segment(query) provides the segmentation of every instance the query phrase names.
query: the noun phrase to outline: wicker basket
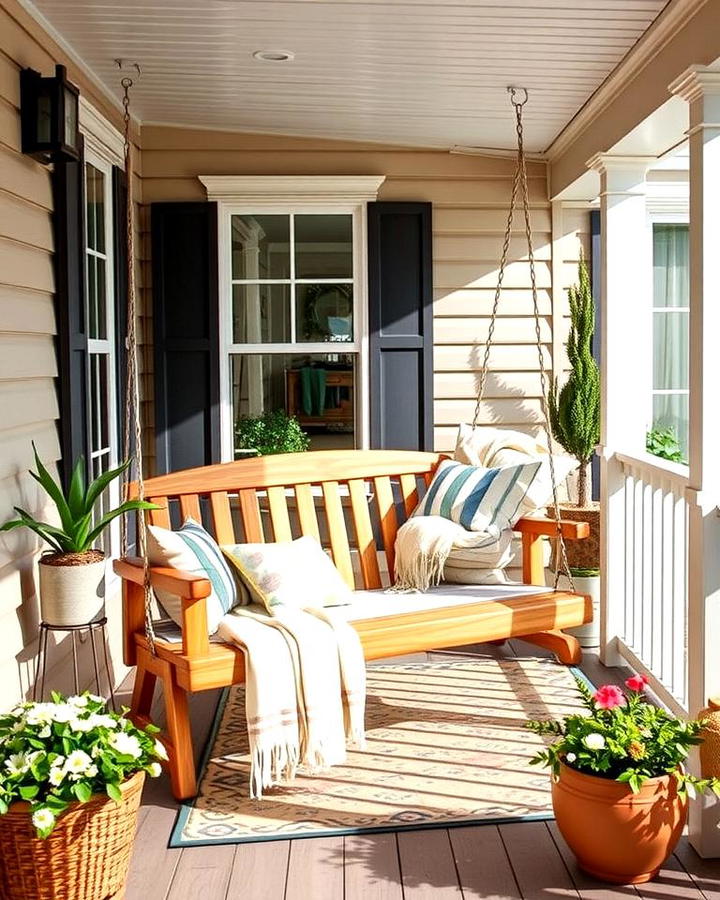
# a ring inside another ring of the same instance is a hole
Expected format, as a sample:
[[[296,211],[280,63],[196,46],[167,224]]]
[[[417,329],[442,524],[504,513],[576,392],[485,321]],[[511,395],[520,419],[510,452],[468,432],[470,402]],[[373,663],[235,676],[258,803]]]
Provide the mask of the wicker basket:
[[[560,510],[561,518],[565,520],[587,522],[590,528],[590,533],[587,538],[580,540],[566,540],[566,547],[568,564],[571,569],[595,569],[600,567],[599,531],[600,527],[600,509],[598,504],[581,508],[574,505],[560,503]],[[550,567],[554,572],[557,567],[557,541],[552,540],[553,552]],[[548,515],[554,519],[554,511],[549,507]]]
[[[4,900],[108,900],[122,897],[129,867],[145,773],[138,772],[121,786],[123,798],[119,805],[102,794],[83,804],[75,803],[60,817],[54,830],[46,840],[38,839],[32,826],[27,803],[13,803],[7,814],[0,816],[0,897]]]

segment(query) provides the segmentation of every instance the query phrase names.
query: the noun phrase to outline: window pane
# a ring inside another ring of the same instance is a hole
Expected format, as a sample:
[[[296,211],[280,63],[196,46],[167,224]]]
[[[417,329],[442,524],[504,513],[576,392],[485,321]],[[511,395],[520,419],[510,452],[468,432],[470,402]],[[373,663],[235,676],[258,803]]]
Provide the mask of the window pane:
[[[313,285],[297,284],[296,289],[296,330],[298,342],[321,342],[328,341],[347,342],[353,340],[353,290],[350,284],[317,284]]]
[[[266,284],[249,285],[233,285],[233,343],[279,343],[292,341],[290,315],[290,285]]]
[[[654,257],[654,307],[689,307],[689,227],[685,225],[672,225],[655,225],[653,229]]]
[[[653,389],[658,390],[666,390],[689,389],[689,312],[667,312],[657,311],[653,314],[654,330],[653,340],[654,344],[653,357]]]
[[[90,373],[91,429],[92,451],[98,451],[109,447],[109,418],[108,365],[108,355],[93,353],[90,357]]]
[[[231,354],[231,387],[237,451],[242,443],[237,431],[244,417],[255,417],[271,411],[280,410],[296,417],[311,441],[311,449],[354,448],[354,428],[355,387],[354,356],[350,354],[337,354],[313,355],[293,353],[287,354]]]
[[[98,337],[98,301],[97,297],[98,293],[97,282],[97,259],[94,255],[86,254],[87,268],[87,282],[86,289],[88,324],[88,335],[91,339]]]
[[[285,279],[290,277],[290,220],[288,215],[233,215],[231,222],[232,279]]]
[[[296,277],[304,279],[339,278],[353,278],[352,231],[352,215],[296,215],[294,220],[295,224],[295,255]]]
[[[104,174],[90,164],[86,164],[86,188],[87,246],[101,253],[105,253],[104,194]]]
[[[673,428],[676,434],[683,453],[687,460],[688,448],[689,414],[689,396],[685,394],[665,394],[653,396],[653,427]]]

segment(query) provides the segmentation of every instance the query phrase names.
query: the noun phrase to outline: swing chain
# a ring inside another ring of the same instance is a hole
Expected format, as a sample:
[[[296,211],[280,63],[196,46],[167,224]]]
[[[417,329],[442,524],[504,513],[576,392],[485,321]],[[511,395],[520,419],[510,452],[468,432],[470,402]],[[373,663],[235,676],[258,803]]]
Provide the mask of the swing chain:
[[[126,205],[127,283],[126,376],[123,447],[124,459],[133,458],[136,471],[137,500],[145,500],[142,425],[141,421],[137,337],[137,310],[135,272],[134,213],[132,151],[130,132],[130,91],[134,83],[131,77],[123,77],[120,83],[123,89],[124,157],[127,188]],[[139,511],[136,518],[137,526],[137,548],[143,564],[143,584],[145,615],[145,633],[151,652],[155,655],[155,635],[152,622],[153,614],[153,601],[147,549],[147,524],[143,511]],[[122,555],[127,557],[129,550],[129,539],[126,517],[122,517]],[[128,500],[132,475],[132,465],[126,472],[124,487],[124,499]]]
[[[528,100],[528,91],[524,88],[509,87],[510,101],[515,110],[517,143],[517,164],[513,182],[507,222],[491,316],[480,375],[480,381],[472,425],[473,429],[477,427],[486,387],[491,349],[494,335],[499,304],[511,240],[512,227],[518,192],[520,188],[528,253],[536,342],[538,352],[541,395],[541,410],[546,433],[552,493],[553,510],[557,529],[557,549],[559,553],[559,565],[555,565],[554,587],[557,591],[561,574],[565,575],[569,582],[571,591],[576,590],[568,562],[567,551],[562,529],[556,480],[548,404],[549,387],[543,350],[534,251],[530,215],[530,206],[526,160],[524,148],[523,109]],[[519,90],[523,90],[523,99],[517,99]]]

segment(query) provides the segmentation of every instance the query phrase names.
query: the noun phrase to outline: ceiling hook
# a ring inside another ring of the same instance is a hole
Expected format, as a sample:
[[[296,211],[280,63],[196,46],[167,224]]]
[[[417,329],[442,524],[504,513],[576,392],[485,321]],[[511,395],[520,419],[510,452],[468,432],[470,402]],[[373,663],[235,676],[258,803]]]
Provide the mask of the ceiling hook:
[[[120,58],[115,58],[114,61],[118,68],[121,71],[126,67],[134,69],[137,77],[141,77],[141,68],[137,62],[128,62]]]
[[[507,89],[511,96],[511,103],[515,106],[524,106],[527,102],[529,98],[528,90],[524,87],[508,86]],[[516,99],[516,94],[522,90],[524,96],[522,100],[520,101]]]

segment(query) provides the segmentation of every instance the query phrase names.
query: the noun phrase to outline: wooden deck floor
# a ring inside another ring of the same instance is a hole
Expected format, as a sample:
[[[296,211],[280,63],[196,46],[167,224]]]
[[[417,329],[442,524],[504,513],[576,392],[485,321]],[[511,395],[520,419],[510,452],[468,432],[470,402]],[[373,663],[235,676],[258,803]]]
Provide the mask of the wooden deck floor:
[[[620,897],[647,900],[720,900],[720,861],[701,860],[685,839],[656,881],[636,887],[613,887],[594,881],[578,870],[553,821],[476,826],[374,835],[306,839],[211,847],[168,849],[167,844],[177,811],[166,776],[147,784],[140,816],[136,844],[125,900],[366,900],[550,900],[557,897],[578,900],[615,900]],[[203,745],[218,697],[207,693],[193,697],[193,723],[196,742]],[[586,652],[583,669],[595,684],[621,680],[626,673],[601,667],[595,656]],[[517,641],[499,648],[482,645],[474,649],[483,654],[522,655],[540,652]]]

